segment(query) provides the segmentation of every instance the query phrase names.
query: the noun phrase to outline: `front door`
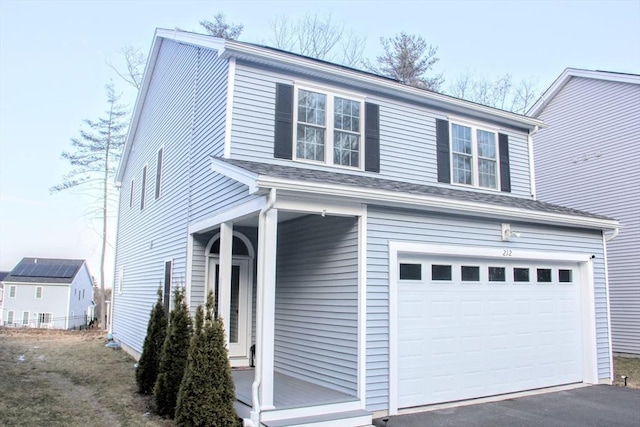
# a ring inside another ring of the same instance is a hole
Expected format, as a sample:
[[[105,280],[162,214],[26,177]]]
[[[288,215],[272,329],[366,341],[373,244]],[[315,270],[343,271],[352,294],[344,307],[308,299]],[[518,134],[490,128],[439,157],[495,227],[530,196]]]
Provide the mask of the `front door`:
[[[251,290],[249,276],[249,260],[245,259],[238,259],[234,258],[232,264],[229,319],[224,319],[225,330],[229,332],[229,341],[228,346],[229,352],[229,356],[232,360],[232,366],[248,364],[251,333],[251,325],[250,294]],[[210,258],[209,265],[209,284],[214,284],[214,293],[216,301],[216,314],[219,291],[219,262],[218,258]]]

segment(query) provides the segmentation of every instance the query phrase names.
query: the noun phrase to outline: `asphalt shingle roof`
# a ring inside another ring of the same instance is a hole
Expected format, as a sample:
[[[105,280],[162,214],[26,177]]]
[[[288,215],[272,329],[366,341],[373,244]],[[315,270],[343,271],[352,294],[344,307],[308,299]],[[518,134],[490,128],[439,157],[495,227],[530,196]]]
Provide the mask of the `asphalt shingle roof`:
[[[444,187],[424,185],[367,176],[328,171],[310,169],[232,159],[216,158],[229,164],[246,170],[253,173],[271,177],[318,183],[325,183],[411,194],[428,196],[515,208],[539,212],[544,212],[583,217],[606,220],[614,220],[609,217],[562,206],[534,200],[500,194],[494,194]]]

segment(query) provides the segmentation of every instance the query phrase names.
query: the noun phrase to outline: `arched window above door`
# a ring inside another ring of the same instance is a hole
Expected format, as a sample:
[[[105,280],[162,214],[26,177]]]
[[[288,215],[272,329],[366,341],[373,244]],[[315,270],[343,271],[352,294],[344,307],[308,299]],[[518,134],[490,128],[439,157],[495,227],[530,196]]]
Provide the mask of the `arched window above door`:
[[[234,234],[232,244],[232,255],[249,256],[251,255],[249,249],[243,240]],[[220,249],[220,240],[218,237],[213,243],[210,250],[209,255],[219,255]]]

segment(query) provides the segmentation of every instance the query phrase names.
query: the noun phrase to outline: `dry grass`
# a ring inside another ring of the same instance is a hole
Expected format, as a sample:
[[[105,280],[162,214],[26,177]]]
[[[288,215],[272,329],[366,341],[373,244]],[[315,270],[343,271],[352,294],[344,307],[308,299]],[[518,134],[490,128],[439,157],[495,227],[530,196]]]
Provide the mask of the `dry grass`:
[[[136,394],[133,368],[134,362],[124,351],[105,348],[105,332],[79,331],[59,331],[0,328],[0,425],[15,426],[32,426],[36,425],[63,426],[171,426],[171,422],[149,415],[150,398]]]
[[[627,376],[627,387],[638,389],[640,389],[640,357],[624,357],[618,356],[614,358],[614,368],[615,376],[614,385],[624,386],[624,380],[622,376]]]

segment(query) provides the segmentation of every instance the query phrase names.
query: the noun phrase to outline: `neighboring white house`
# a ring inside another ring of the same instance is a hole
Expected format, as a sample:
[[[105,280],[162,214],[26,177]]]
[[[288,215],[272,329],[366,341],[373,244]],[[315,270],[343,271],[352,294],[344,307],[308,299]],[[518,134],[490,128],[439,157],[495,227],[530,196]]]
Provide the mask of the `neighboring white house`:
[[[405,85],[391,79],[267,47],[174,30],[157,30],[117,176],[120,186],[112,334],[127,352],[139,357],[158,288],[163,289],[167,306],[171,289],[184,286],[191,310],[203,303],[208,290],[217,293],[218,312],[223,320],[234,374],[238,414],[253,426],[316,423],[341,426],[371,425],[371,417],[414,410],[423,406],[562,385],[610,383],[612,374],[603,234],[616,232],[618,222],[608,217],[535,201],[531,134],[543,121]]]
[[[608,275],[613,352],[640,355],[640,75],[567,68],[550,87],[527,114],[545,121],[548,126],[534,135],[534,145],[537,195],[540,200],[586,210],[615,218],[621,222],[620,234],[607,245]]]
[[[62,329],[70,329],[86,326],[89,309],[93,304],[93,283],[85,261],[79,260],[35,258],[23,258],[4,280],[5,292],[2,308],[2,325]]]

